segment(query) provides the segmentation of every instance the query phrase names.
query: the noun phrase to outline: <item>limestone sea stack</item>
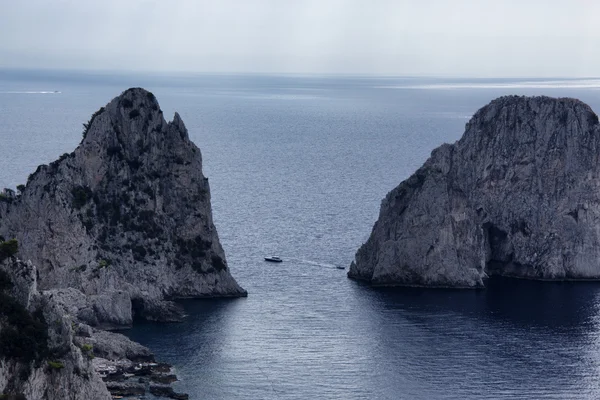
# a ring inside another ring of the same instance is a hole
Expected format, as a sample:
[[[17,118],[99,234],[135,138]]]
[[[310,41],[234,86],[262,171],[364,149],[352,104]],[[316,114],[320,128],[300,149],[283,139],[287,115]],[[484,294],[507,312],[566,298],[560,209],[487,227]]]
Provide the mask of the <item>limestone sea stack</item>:
[[[177,320],[182,313],[169,299],[191,297],[242,296],[247,295],[231,275],[212,217],[208,179],[202,174],[202,159],[200,149],[189,139],[186,127],[177,112],[171,122],[166,122],[154,94],[139,88],[127,90],[96,112],[84,127],[83,140],[75,150],[52,163],[38,167],[16,196],[6,191],[0,202],[0,235],[7,239],[17,238],[20,259],[31,261],[38,268],[38,285],[40,290],[54,290],[56,300],[69,307],[79,320],[93,326],[114,327],[130,325],[134,316],[155,320]]]
[[[382,203],[379,217],[368,240],[358,251],[348,273],[349,277],[378,285],[404,285],[434,287],[475,288],[484,286],[485,278],[495,275],[545,280],[583,280],[600,278],[600,130],[597,115],[583,102],[568,98],[529,97],[510,96],[498,98],[479,110],[467,124],[462,139],[451,145],[445,144],[435,149],[423,166],[386,196]]]

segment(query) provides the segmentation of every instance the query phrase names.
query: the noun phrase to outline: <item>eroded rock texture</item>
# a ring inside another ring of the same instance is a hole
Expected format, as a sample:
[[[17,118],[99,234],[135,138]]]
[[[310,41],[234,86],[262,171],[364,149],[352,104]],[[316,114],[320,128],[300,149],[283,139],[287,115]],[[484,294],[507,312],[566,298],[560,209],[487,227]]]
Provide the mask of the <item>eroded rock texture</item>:
[[[112,398],[104,383],[94,369],[91,359],[77,344],[73,320],[53,299],[51,294],[39,292],[36,287],[36,270],[32,264],[11,257],[0,262],[0,398],[53,400],[58,399],[83,400],[89,399],[108,400]]]
[[[182,311],[167,299],[187,297],[242,296],[247,294],[232,277],[212,219],[209,184],[202,172],[202,160],[199,148],[190,141],[183,122],[176,112],[172,122],[167,123],[153,94],[138,88],[127,90],[95,113],[85,127],[84,138],[75,151],[48,165],[42,165],[32,174],[18,197],[6,192],[0,204],[0,234],[6,238],[16,238],[20,245],[20,258],[31,261],[38,269],[38,285],[41,290],[54,290],[56,297],[83,321],[93,326],[106,327],[129,325],[135,315],[154,320],[178,320]]]
[[[597,115],[585,104],[575,99],[563,98],[509,96],[496,99],[476,113],[467,125],[463,137],[452,145],[445,144],[434,150],[423,166],[386,196],[382,203],[379,217],[368,240],[358,251],[349,271],[349,277],[380,285],[409,285],[439,287],[483,287],[485,277],[493,274],[526,278],[556,280],[600,279],[600,128]]]

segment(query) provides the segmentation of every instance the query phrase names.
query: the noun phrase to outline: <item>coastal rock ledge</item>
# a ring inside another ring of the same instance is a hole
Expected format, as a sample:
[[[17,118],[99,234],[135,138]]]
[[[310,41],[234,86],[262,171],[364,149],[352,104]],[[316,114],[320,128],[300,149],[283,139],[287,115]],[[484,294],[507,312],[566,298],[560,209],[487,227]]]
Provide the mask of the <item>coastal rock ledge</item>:
[[[445,144],[435,149],[422,167],[388,194],[382,202],[379,218],[368,240],[358,251],[348,273],[349,277],[376,285],[401,285],[435,287],[474,288],[483,287],[487,276],[495,275],[544,280],[585,280],[600,279],[600,128],[597,115],[583,102],[568,98],[529,97],[510,96],[498,98],[479,110],[467,124],[463,137],[453,145]]]
[[[81,144],[72,153],[61,156],[57,161],[38,167],[15,196],[6,190],[0,199],[0,237],[19,241],[19,258],[32,262],[37,268],[39,291],[53,291],[53,298],[80,321],[96,328],[117,328],[130,326],[134,318],[162,321],[180,320],[184,311],[171,299],[204,297],[245,296],[247,292],[239,286],[231,274],[212,219],[209,184],[202,172],[201,150],[189,139],[186,127],[178,114],[167,124],[154,94],[140,88],[131,88],[98,110],[85,125]]]

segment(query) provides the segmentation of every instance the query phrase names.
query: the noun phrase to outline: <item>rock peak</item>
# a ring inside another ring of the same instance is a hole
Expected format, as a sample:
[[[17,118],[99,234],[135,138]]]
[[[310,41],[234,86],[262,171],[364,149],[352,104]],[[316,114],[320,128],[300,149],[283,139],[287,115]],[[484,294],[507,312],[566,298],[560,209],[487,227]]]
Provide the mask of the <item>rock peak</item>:
[[[133,88],[130,88],[124,91],[118,96],[112,100],[123,105],[123,102],[127,103],[129,101],[142,105],[151,107],[155,105],[158,106],[157,100],[153,93],[143,88],[137,87]]]
[[[106,134],[114,134],[120,136],[120,140],[130,141],[137,140],[142,136],[148,136],[153,132],[162,132],[167,125],[163,117],[163,113],[156,98],[152,93],[141,88],[130,88],[94,113],[88,123],[84,124],[83,142],[92,141],[110,143]]]
[[[511,95],[509,96],[503,96],[493,100],[487,105],[477,111],[467,126],[467,131],[469,131],[469,125],[479,126],[490,123],[496,125],[500,122],[498,119],[509,120],[520,123],[526,119],[530,121],[536,120],[540,122],[546,119],[558,118],[562,121],[569,119],[569,115],[588,121],[589,124],[593,125],[597,123],[598,117],[588,105],[577,99],[565,97],[566,98],[556,98],[545,96],[533,96],[535,97]]]
[[[144,109],[150,110],[162,114],[157,100],[153,93],[142,88],[131,88],[126,90],[120,95],[115,98],[111,103],[116,103],[116,105],[124,110],[130,118],[135,118],[138,116],[135,110],[140,111]],[[133,116],[128,114],[134,114]]]

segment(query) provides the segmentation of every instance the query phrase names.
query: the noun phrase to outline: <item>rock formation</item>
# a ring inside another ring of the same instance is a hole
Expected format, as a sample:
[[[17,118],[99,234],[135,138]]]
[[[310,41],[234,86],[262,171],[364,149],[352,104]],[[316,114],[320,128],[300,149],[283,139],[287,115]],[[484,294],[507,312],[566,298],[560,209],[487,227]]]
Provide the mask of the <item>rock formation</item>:
[[[408,285],[438,287],[483,287],[486,276],[497,275],[546,280],[580,280],[600,278],[600,138],[599,118],[586,104],[574,99],[562,98],[509,96],[496,99],[478,111],[469,122],[461,139],[452,145],[445,144],[434,150],[423,166],[386,196],[382,203],[379,217],[368,240],[358,251],[348,273],[349,277],[369,282],[375,285]]]
[[[231,275],[212,219],[208,179],[203,176],[201,152],[189,139],[187,130],[176,112],[172,122],[167,123],[153,94],[139,88],[126,91],[96,112],[84,127],[84,138],[75,151],[48,165],[42,165],[32,174],[18,196],[6,192],[0,202],[0,236],[15,238],[20,242],[20,257],[33,263],[38,269],[38,284],[42,290],[54,289],[57,300],[70,304],[72,312],[88,324],[100,327],[110,327],[130,325],[134,316],[165,321],[180,319],[182,311],[168,299],[188,297],[241,296],[246,294]]]
[[[176,379],[166,364],[156,364],[149,350],[119,334],[100,330],[130,326],[136,317],[160,321],[177,321],[183,316],[183,309],[170,300],[178,298],[247,295],[231,275],[212,218],[208,179],[203,176],[201,152],[189,139],[187,130],[177,112],[172,122],[166,122],[153,94],[139,88],[126,91],[96,112],[84,127],[83,139],[75,151],[48,165],[41,165],[17,191],[6,189],[0,195],[0,398],[55,399],[111,399],[109,392],[115,395],[150,393],[184,400],[188,395],[176,393],[168,385]]]
[[[56,291],[38,292],[35,266],[12,257],[5,259],[2,249],[5,242],[0,242],[0,321],[0,398],[20,400],[25,399],[48,399],[95,400],[110,399],[114,396],[144,395],[148,392],[154,392],[175,399],[187,399],[188,395],[174,392],[170,384],[177,380],[169,365],[155,363],[153,354],[145,347],[130,340],[121,334],[95,329],[79,321],[61,301],[57,301]]]
[[[91,359],[76,345],[73,320],[64,314],[63,309],[53,301],[51,294],[38,292],[36,288],[36,269],[30,262],[26,263],[13,258],[9,258],[0,262],[0,398],[29,399],[63,399],[82,400],[89,399],[108,400],[112,398],[104,383],[94,369]]]

